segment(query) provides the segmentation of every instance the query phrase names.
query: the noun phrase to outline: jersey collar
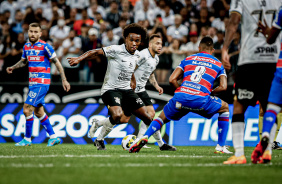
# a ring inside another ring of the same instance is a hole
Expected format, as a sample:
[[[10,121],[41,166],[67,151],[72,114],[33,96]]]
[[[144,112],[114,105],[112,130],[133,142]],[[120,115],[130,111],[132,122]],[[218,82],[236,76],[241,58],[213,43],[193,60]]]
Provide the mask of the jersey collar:
[[[135,53],[135,52],[132,54],[128,51],[125,44],[123,44],[124,46],[124,48],[126,51],[127,52],[131,55],[134,55]]]
[[[210,53],[203,51],[199,53],[202,53],[212,55]]]

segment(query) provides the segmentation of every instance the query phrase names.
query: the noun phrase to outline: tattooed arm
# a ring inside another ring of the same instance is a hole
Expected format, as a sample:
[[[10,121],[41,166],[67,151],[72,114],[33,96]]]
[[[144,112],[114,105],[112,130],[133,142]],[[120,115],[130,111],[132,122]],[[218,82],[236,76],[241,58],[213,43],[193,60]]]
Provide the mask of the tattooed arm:
[[[8,74],[11,74],[12,73],[14,69],[22,68],[23,67],[27,64],[28,60],[23,58],[21,58],[21,60],[14,65],[10,67],[6,67],[8,68],[6,70]]]
[[[94,59],[99,55],[104,55],[104,51],[101,49],[94,49],[96,50],[91,50],[86,52],[80,56],[78,57],[73,57],[67,58],[69,62],[69,63],[71,66],[75,66],[81,62],[81,61],[85,60],[89,60]]]
[[[68,92],[70,89],[70,85],[67,80],[62,66],[60,62],[57,57],[55,57],[52,59],[51,60],[55,65],[61,76],[62,82],[63,87],[66,92]]]
[[[149,78],[149,81],[155,88],[159,93],[159,95],[163,94],[163,88],[159,86],[156,80],[154,73],[152,73]]]

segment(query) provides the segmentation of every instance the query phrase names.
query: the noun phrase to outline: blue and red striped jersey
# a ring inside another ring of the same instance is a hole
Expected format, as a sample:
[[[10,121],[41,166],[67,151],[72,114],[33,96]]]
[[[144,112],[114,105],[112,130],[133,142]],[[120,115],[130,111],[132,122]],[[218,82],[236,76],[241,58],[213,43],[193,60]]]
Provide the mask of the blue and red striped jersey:
[[[183,81],[180,87],[176,89],[175,93],[179,93],[182,94],[195,96],[200,97],[198,96],[202,97],[210,95],[211,91],[212,91],[214,82],[218,77],[222,75],[226,75],[224,68],[221,62],[216,58],[208,53],[204,52],[203,52],[189,56],[183,60],[181,62],[179,66],[184,72],[183,77]]]
[[[32,87],[36,87],[50,85],[50,65],[51,67],[50,59],[52,59],[57,56],[52,47],[52,46],[41,40],[39,40],[39,41],[32,45],[29,41],[24,45],[23,49],[22,58],[23,58],[28,60],[29,68],[29,86]]]

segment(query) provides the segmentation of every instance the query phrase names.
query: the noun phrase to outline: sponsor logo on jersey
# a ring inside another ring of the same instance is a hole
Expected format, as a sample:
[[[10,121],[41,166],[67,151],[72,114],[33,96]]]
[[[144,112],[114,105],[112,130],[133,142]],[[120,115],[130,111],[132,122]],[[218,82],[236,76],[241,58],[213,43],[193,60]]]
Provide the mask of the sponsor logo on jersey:
[[[142,102],[141,98],[137,98],[136,101],[137,104],[143,104],[143,100]]]
[[[131,79],[132,73],[130,72],[128,72],[124,70],[123,70],[119,73],[118,80],[126,81],[130,81]]]
[[[277,47],[275,44],[274,46],[264,47],[257,47],[255,51],[256,55],[258,53],[277,53]]]
[[[199,61],[193,61],[192,64],[199,65],[204,65],[204,66],[212,68],[212,64],[207,63]]]
[[[212,59],[198,56],[194,56],[196,57],[192,58],[192,60],[203,61],[214,63],[216,63],[216,61]]]
[[[38,73],[35,73],[29,72],[29,78],[38,78]]]
[[[184,81],[182,85],[187,87],[191,87],[199,90],[201,87],[200,85],[193,84],[186,81]]]
[[[39,56],[31,56],[30,55],[29,60],[36,61],[40,61],[41,60]]]
[[[49,55],[50,57],[52,55],[51,52],[47,46],[45,46],[45,48]]]
[[[252,99],[254,97],[254,93],[252,91],[248,91],[245,89],[238,89],[238,99],[242,100],[243,99]]]
[[[193,94],[199,94],[200,92],[191,91],[191,90],[183,88],[182,88],[179,90]]]
[[[36,93],[32,91],[31,92],[30,90],[29,95],[31,98],[35,98],[37,94],[38,93]]]

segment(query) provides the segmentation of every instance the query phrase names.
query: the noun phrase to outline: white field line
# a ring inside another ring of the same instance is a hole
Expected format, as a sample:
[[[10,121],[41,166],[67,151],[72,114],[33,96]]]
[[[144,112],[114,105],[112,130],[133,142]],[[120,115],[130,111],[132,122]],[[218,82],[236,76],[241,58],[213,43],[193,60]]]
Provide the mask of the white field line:
[[[0,158],[4,159],[5,157],[6,159],[13,158],[52,158],[56,157],[75,158],[80,158],[99,157],[117,157],[114,155],[0,155]],[[152,157],[165,158],[209,158],[222,158],[222,156],[216,156],[198,155],[140,155],[132,154],[128,154],[126,155],[119,155],[119,157],[127,157],[125,158],[132,157],[141,157],[148,158]]]

